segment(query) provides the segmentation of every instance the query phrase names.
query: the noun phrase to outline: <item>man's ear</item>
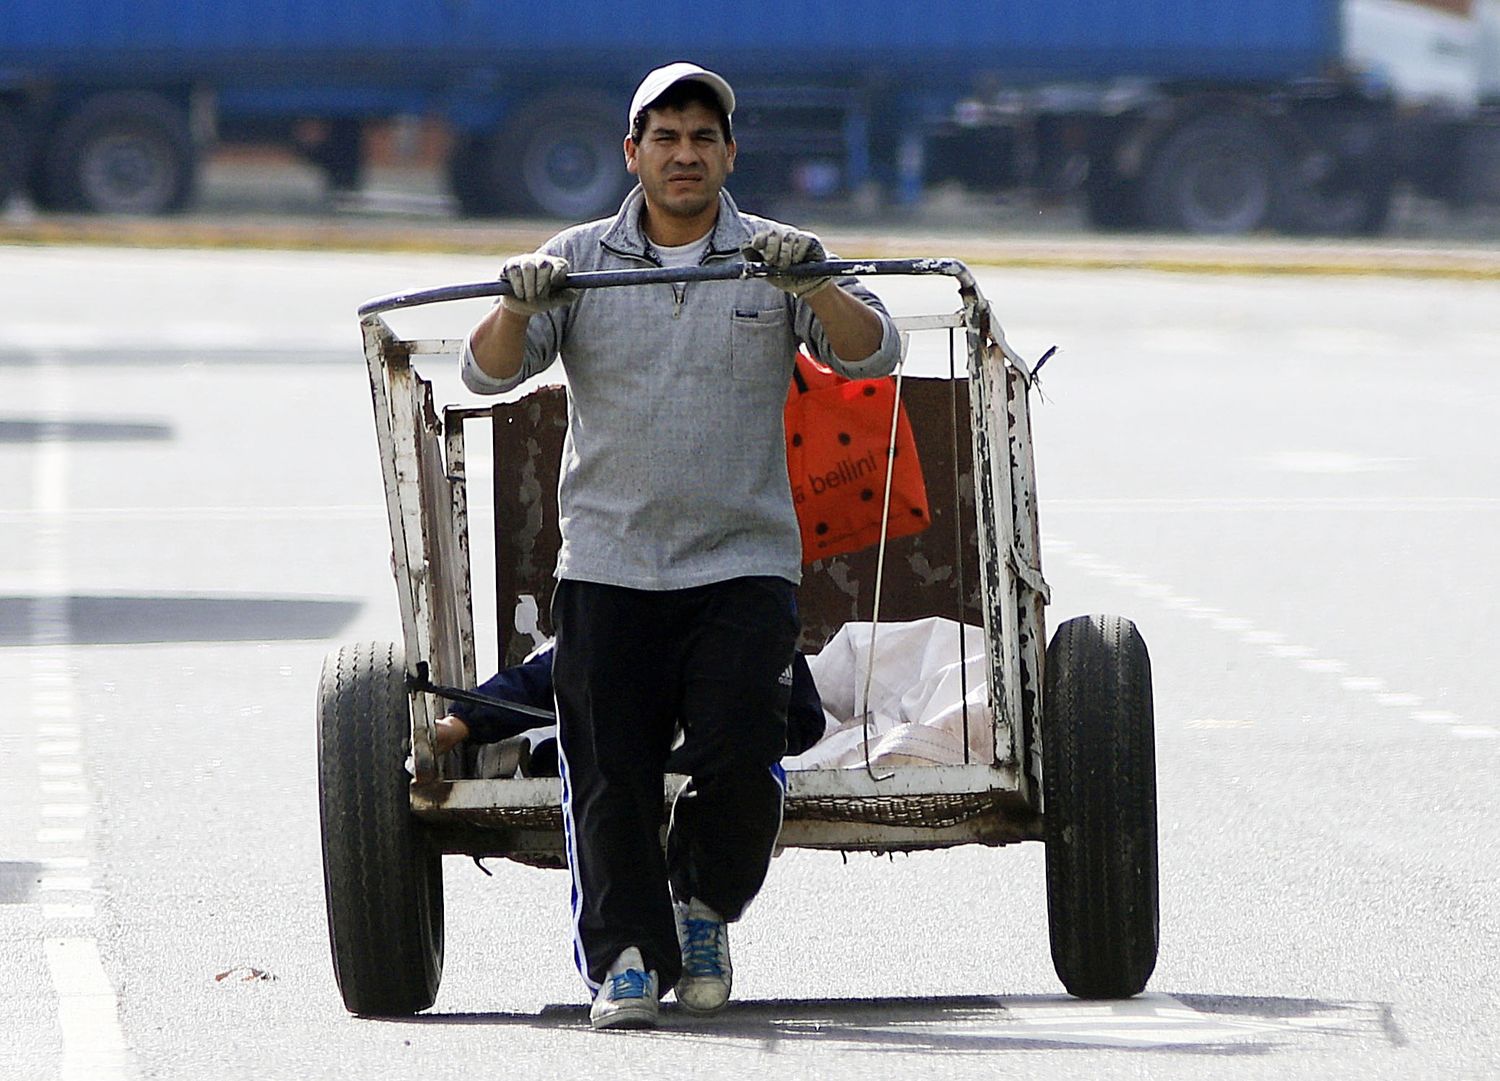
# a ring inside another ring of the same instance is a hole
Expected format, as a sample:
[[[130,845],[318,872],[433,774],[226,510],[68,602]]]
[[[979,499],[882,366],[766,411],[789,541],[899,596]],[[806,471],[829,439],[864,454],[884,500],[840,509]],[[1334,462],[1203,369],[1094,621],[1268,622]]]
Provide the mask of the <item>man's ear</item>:
[[[727,165],[727,172],[732,173],[734,169],[734,165],[737,151],[737,145],[732,138],[726,143]]]
[[[633,175],[638,175],[637,152],[637,147],[632,137],[628,136],[624,139],[623,148],[627,171]]]

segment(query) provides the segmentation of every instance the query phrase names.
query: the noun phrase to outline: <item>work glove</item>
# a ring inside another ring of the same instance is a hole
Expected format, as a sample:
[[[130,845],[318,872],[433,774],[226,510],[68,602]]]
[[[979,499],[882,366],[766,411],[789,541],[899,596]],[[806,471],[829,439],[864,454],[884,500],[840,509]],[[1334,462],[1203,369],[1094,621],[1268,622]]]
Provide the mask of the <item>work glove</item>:
[[[799,263],[824,261],[828,257],[817,235],[784,225],[774,225],[758,229],[742,249],[742,253],[748,258],[766,263],[776,270],[786,270]],[[828,277],[795,278],[772,273],[766,280],[778,288],[794,296],[805,298],[830,284],[833,279]]]
[[[568,261],[558,256],[537,252],[507,258],[501,266],[500,276],[510,284],[514,294],[503,297],[503,305],[507,310],[528,316],[539,314],[550,309],[567,305],[577,298],[578,290],[562,288],[568,273]]]

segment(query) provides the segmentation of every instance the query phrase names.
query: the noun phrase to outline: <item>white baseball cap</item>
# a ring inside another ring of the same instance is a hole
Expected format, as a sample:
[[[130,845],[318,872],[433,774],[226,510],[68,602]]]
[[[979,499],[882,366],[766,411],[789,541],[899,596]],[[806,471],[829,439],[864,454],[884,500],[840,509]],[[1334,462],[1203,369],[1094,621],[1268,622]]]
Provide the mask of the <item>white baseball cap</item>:
[[[729,83],[721,76],[698,65],[686,62],[676,62],[655,69],[647,74],[636,90],[631,103],[627,126],[633,128],[637,115],[676,83],[687,80],[701,81],[712,89],[726,115],[732,115],[735,107],[735,95]]]

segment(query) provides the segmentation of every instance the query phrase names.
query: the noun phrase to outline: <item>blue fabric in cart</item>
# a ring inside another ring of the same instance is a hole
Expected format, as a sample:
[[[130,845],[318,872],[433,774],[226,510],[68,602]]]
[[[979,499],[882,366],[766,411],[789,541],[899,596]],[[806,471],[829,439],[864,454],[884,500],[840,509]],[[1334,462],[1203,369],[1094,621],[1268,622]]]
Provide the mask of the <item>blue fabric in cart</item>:
[[[503,669],[478,687],[476,693],[499,700],[491,705],[456,701],[451,703],[449,712],[467,725],[473,743],[493,743],[536,728],[544,723],[534,715],[506,707],[506,703],[548,710],[554,709],[552,673],[553,648],[549,642],[518,665]],[[801,754],[814,745],[824,734],[826,721],[822,703],[805,656],[799,650],[793,658],[791,697],[787,713],[787,756]]]

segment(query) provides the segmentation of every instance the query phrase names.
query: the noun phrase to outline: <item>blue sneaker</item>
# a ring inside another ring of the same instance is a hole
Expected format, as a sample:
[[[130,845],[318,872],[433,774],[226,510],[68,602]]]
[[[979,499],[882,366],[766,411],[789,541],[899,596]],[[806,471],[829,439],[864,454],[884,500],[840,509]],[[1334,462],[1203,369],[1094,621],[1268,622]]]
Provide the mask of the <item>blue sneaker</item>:
[[[649,1028],[657,1026],[659,1011],[658,977],[656,971],[646,971],[640,950],[632,946],[623,951],[609,970],[593,1002],[590,1013],[591,1026],[595,1029],[622,1028]]]
[[[732,982],[732,967],[730,962],[726,921],[714,910],[695,899],[684,905],[675,905],[683,969],[675,988],[677,1001],[686,1012],[696,1015],[711,1015],[723,1009],[729,999]]]

